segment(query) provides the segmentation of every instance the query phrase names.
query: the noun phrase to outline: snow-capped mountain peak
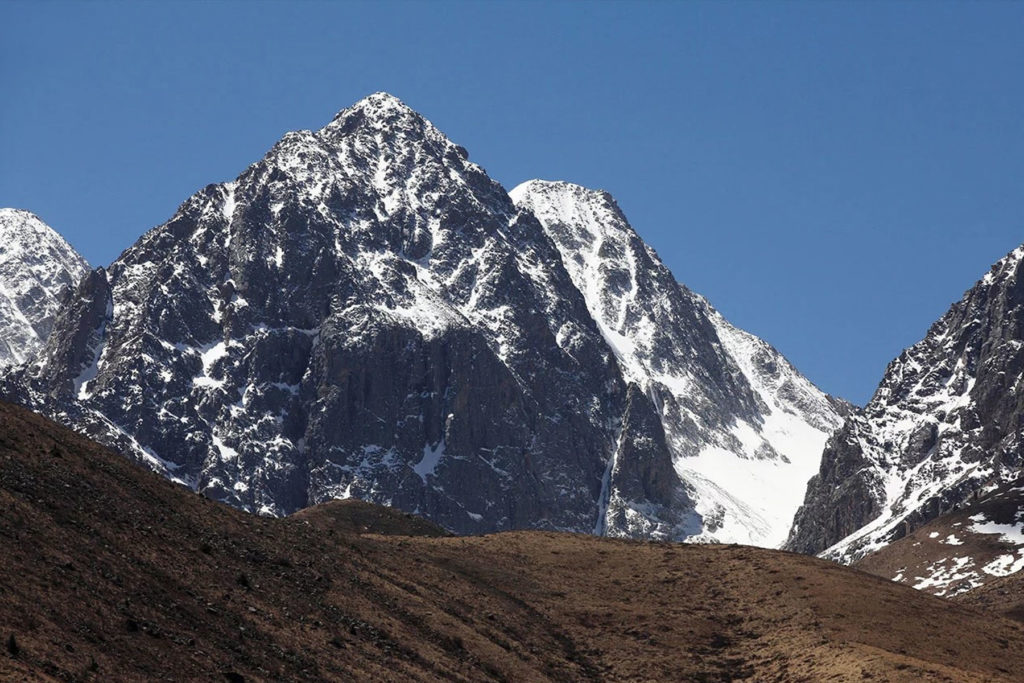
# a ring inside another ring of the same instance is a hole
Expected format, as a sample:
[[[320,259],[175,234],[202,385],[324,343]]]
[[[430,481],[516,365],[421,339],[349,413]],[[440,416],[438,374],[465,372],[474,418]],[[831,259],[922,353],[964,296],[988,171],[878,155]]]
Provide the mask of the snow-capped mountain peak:
[[[58,321],[41,361],[23,372],[20,397],[185,485],[253,512],[277,515],[333,498],[356,497],[417,512],[462,533],[534,527],[640,537],[734,541],[775,546],[784,536],[796,503],[777,491],[799,488],[828,431],[841,420],[837,408],[767,345],[729,326],[703,299],[684,288],[630,226],[610,195],[566,183],[530,183],[508,193],[430,122],[390,95],[378,92],[347,108],[319,130],[290,132],[232,182],[208,186],[188,199],[168,222],[147,233],[106,270],[85,277]]]
[[[47,410],[185,484],[255,512],[280,515],[329,498],[359,497],[419,511],[460,532],[531,526],[592,531],[603,477],[628,398],[617,368],[542,228],[532,216],[518,214],[507,194],[434,126],[390,96],[374,95],[341,112],[321,130],[290,133],[232,182],[205,188],[188,200],[168,222],[145,235],[108,269],[109,279],[95,279],[60,325],[60,341],[36,374],[37,396],[65,395],[64,404]],[[674,495],[671,472],[658,491],[666,501]]]
[[[520,185],[509,194],[520,208],[537,216],[560,251],[563,261],[609,346],[613,349],[625,376],[643,388],[657,407],[678,474],[692,489],[691,495],[704,522],[690,538],[777,546],[786,538],[794,514],[803,497],[807,480],[817,471],[821,450],[828,435],[842,423],[843,404],[826,396],[801,375],[769,344],[731,325],[701,297],[680,284],[649,246],[636,234],[610,194],[568,183],[534,180]]]
[[[422,126],[443,135],[422,116],[394,95],[383,91],[369,95],[350,106],[338,112],[325,128],[329,130],[339,129],[344,130],[357,125],[367,125],[380,131],[391,132],[412,126]]]
[[[46,343],[63,296],[88,270],[88,264],[60,235],[32,213],[24,210],[5,208],[0,210],[0,364],[16,364],[29,360]]]

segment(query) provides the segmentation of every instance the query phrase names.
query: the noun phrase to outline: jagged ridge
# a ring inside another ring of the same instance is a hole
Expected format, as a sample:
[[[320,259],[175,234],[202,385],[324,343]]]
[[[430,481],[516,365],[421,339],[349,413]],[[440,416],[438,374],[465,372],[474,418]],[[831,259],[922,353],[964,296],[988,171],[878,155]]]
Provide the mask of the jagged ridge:
[[[1024,369],[1024,281],[1020,274],[1024,245],[1003,258],[932,326],[926,337],[891,362],[872,400],[829,441],[819,474],[812,481],[788,543],[788,548],[849,562],[902,537],[924,523],[1005,482],[1015,479],[1022,464],[1021,417],[1024,412],[1020,392]]]

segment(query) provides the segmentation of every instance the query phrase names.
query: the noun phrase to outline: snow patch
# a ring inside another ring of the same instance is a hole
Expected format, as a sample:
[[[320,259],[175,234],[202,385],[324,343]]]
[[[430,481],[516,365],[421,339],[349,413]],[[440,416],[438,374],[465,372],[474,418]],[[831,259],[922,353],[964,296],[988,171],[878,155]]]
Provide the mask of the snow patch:
[[[239,454],[235,449],[229,446],[217,435],[213,433],[212,438],[212,442],[219,455],[222,462],[224,462],[237,459]]]
[[[426,445],[423,450],[423,458],[413,466],[414,472],[421,478],[424,484],[427,484],[427,477],[434,474],[438,465],[445,454],[445,442],[442,440],[433,446]]]

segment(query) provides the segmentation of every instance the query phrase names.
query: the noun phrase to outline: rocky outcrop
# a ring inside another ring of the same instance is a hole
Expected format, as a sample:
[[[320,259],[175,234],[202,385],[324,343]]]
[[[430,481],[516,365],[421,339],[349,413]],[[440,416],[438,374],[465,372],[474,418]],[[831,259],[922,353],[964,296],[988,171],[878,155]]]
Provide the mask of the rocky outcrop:
[[[676,474],[661,421],[653,405],[636,384],[630,384],[617,448],[608,465],[602,496],[605,508],[595,530],[597,534],[636,538],[686,538],[703,532],[702,520],[694,510],[692,491]]]
[[[105,269],[100,268],[86,274],[65,299],[61,314],[40,355],[47,360],[38,373],[39,384],[48,388],[55,397],[71,395],[77,396],[84,384],[95,376],[101,341],[104,337],[105,328],[112,313],[111,293]]]

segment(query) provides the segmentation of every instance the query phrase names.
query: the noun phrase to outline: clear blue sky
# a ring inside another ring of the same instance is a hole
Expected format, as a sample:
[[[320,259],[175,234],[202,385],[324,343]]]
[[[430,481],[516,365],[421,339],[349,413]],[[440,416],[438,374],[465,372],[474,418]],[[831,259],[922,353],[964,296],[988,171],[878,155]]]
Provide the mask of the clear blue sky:
[[[732,321],[772,342],[823,389],[860,403],[871,395],[887,362],[911,343],[997,259],[1024,240],[1024,8],[1022,3],[543,3],[114,3],[0,2],[0,205],[31,209],[66,236],[94,265],[106,265],[148,228],[164,222],[187,196],[207,183],[232,179],[287,130],[320,127],[345,106],[374,91],[388,90],[427,116],[509,189],[528,178],[564,179],[611,191],[641,235],[656,248],[680,280],[704,295]]]

